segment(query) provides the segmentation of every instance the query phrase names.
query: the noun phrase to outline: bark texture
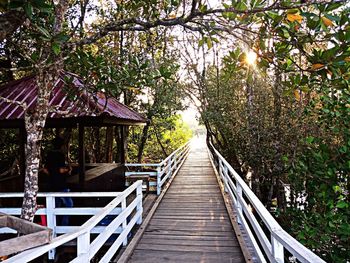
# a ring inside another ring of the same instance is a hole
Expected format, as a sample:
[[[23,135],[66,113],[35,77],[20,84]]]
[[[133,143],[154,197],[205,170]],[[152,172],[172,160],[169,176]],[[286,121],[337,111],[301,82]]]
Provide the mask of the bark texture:
[[[60,55],[52,55],[51,45],[48,45],[43,52],[43,57],[52,57],[52,62],[50,66],[45,66],[45,63],[40,63],[36,66],[38,74],[36,79],[38,92],[38,95],[35,108],[31,111],[25,111],[25,128],[27,132],[27,138],[25,150],[26,158],[26,165],[24,185],[24,195],[21,214],[21,218],[29,221],[33,221],[37,206],[38,180],[38,175],[40,159],[41,146],[41,142],[47,116],[49,112],[49,104],[50,94],[63,68],[62,59]],[[53,35],[56,35],[61,32],[64,21],[64,15],[68,7],[68,0],[60,0],[55,7],[55,21],[53,27]],[[3,25],[0,17],[0,33]]]
[[[40,70],[36,80],[37,81],[38,93],[37,104],[33,112],[25,112],[25,126],[27,133],[27,139],[25,149],[26,161],[26,165],[24,185],[24,196],[21,214],[21,218],[29,221],[33,221],[37,205],[37,201],[36,199],[38,191],[38,175],[40,159],[41,140],[42,140],[43,131],[49,110],[48,104],[50,96],[50,92],[59,74],[56,68],[52,68],[49,70]]]
[[[148,135],[148,134],[150,123],[148,122],[143,128],[143,130],[140,144],[138,150],[137,162],[140,163],[142,162],[143,152],[147,141]]]

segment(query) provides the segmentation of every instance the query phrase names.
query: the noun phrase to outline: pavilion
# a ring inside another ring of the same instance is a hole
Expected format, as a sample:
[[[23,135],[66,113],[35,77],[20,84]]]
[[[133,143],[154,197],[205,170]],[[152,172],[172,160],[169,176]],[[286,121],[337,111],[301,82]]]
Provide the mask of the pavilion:
[[[72,73],[62,72],[60,77],[54,85],[50,98],[49,106],[59,110],[50,112],[47,118],[45,127],[50,128],[78,128],[79,145],[78,170],[80,174],[70,181],[79,180],[79,184],[83,185],[86,180],[91,180],[105,173],[111,172],[113,168],[121,167],[125,162],[125,138],[124,134],[126,126],[135,125],[143,125],[149,121],[140,114],[124,105],[113,97],[109,97],[106,93],[99,91],[91,91],[91,88],[86,87],[80,77]],[[0,87],[0,96],[9,100],[18,102],[17,104],[11,103],[0,99],[0,128],[11,128],[19,129],[19,139],[20,143],[19,152],[20,173],[23,181],[25,168],[25,158],[24,145],[26,137],[24,122],[24,110],[19,104],[26,104],[29,110],[33,109],[36,105],[38,89],[37,88],[35,74],[18,80],[13,81]],[[114,162],[118,161],[118,164],[104,166],[96,164],[94,169],[86,171],[84,135],[85,131],[85,127],[114,127],[119,140],[117,145],[119,155]]]

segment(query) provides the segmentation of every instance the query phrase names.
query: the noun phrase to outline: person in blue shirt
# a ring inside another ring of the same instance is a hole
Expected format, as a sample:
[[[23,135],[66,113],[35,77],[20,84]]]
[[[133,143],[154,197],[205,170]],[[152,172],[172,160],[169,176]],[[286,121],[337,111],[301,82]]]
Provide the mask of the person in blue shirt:
[[[46,170],[50,177],[49,182],[50,191],[57,192],[69,192],[70,190],[67,185],[67,178],[71,173],[71,168],[66,161],[65,156],[63,152],[64,141],[61,137],[57,137],[52,140],[52,150],[48,152],[46,160],[45,170]],[[59,197],[55,199],[56,203],[56,207],[73,207],[73,201],[71,197]],[[57,224],[65,226],[69,225],[69,216],[65,215],[57,218]]]

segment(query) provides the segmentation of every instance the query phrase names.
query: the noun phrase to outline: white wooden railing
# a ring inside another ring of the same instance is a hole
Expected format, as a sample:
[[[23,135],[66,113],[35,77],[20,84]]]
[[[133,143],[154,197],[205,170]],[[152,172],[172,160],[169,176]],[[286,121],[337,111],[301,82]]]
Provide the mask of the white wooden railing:
[[[261,262],[275,262],[284,263],[284,258],[285,250],[295,257],[299,262],[318,263],[326,263],[323,260],[295,239],[284,230],[273,217],[249,187],[237,173],[215,148],[210,142],[209,151],[211,159],[214,164],[217,171],[224,186],[225,191],[231,198],[236,209],[238,223],[242,225],[251,240],[257,256]],[[252,211],[252,207],[255,210],[259,218],[256,217]],[[263,222],[265,231],[259,223],[259,220]]]
[[[148,175],[151,177],[156,177],[157,180],[155,184],[150,183],[150,187],[156,185],[157,189],[157,195],[160,195],[162,187],[167,180],[172,176],[176,174],[182,165],[186,158],[189,152],[190,146],[190,141],[185,144],[176,150],[160,163],[153,164],[149,163],[143,163],[139,164],[135,163],[128,163],[124,165],[128,168],[134,168],[142,169],[146,168],[151,169],[156,169],[156,172],[142,171],[129,171],[125,172],[125,176],[127,177],[131,175]]]
[[[119,234],[110,246],[107,252],[101,258],[98,262],[109,262],[121,245],[126,245],[128,236],[134,225],[142,223],[142,181],[139,180],[122,192],[113,192],[59,193],[39,193],[37,197],[42,197],[46,198],[46,208],[38,209],[36,215],[46,215],[48,227],[52,228],[54,237],[49,244],[24,251],[4,261],[4,263],[20,263],[27,262],[39,257],[48,252],[49,252],[49,259],[53,259],[56,248],[72,241],[76,241],[77,249],[77,257],[70,262],[76,262],[87,263],[96,255],[99,250],[113,234]],[[91,207],[55,208],[55,197],[100,197],[114,197],[114,199],[102,208]],[[95,215],[80,226],[56,226],[56,215]],[[0,208],[0,212],[15,215],[20,214],[20,208]],[[13,198],[23,197],[23,193],[1,193],[0,198]],[[107,215],[115,215],[115,217],[108,225],[104,226],[99,225]],[[14,230],[4,229],[1,233],[10,233]],[[98,234],[96,238],[90,241],[91,234]],[[57,237],[56,234],[64,234]],[[130,203],[127,205],[127,198]]]

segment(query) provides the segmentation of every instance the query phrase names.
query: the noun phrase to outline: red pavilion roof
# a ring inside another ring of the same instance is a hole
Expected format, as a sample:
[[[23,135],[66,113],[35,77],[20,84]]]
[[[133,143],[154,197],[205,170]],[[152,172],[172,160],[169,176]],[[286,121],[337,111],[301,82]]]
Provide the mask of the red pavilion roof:
[[[81,80],[77,75],[70,73],[65,73],[55,82],[50,98],[49,105],[54,107],[60,111],[65,111],[66,115],[62,115],[57,112],[53,111],[49,113],[48,118],[56,119],[61,118],[68,118],[104,116],[112,117],[125,123],[136,124],[146,123],[147,119],[140,114],[124,105],[112,97],[108,97],[102,92],[91,92],[86,88]],[[28,76],[19,80],[13,81],[0,87],[0,96],[10,100],[19,102],[21,104],[25,103],[31,111],[36,105],[38,91],[35,76]],[[19,120],[24,118],[24,109],[19,105],[5,101],[0,98],[0,121],[7,120]]]

